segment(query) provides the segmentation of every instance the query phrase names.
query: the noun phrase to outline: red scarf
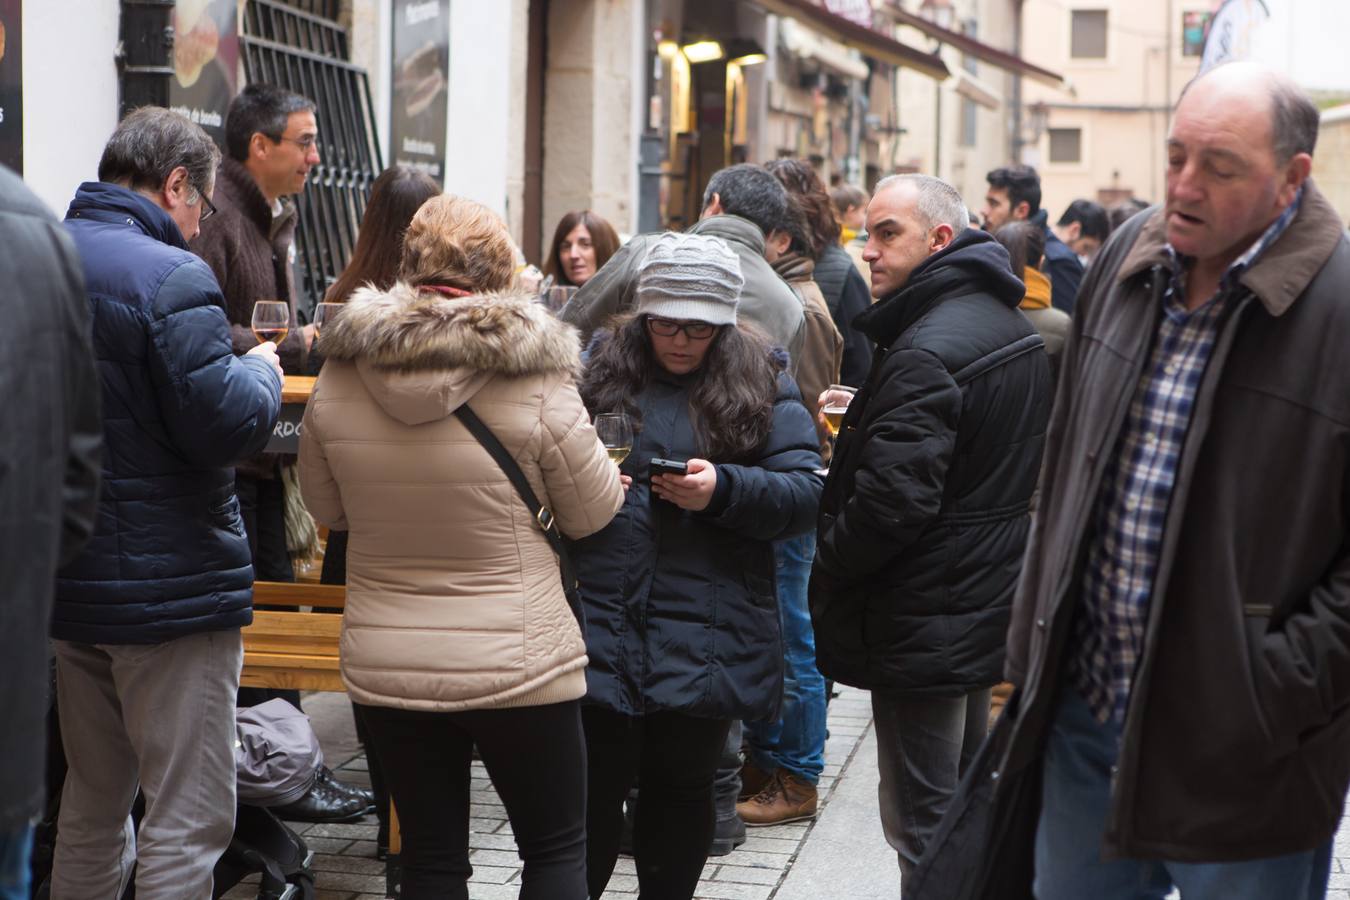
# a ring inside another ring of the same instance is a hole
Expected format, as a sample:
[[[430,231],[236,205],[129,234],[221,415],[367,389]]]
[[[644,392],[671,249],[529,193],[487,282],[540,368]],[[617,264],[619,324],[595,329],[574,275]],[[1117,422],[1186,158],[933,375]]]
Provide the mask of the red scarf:
[[[450,286],[429,284],[425,284],[418,287],[418,291],[435,292],[451,297],[466,297],[473,296],[473,292]]]

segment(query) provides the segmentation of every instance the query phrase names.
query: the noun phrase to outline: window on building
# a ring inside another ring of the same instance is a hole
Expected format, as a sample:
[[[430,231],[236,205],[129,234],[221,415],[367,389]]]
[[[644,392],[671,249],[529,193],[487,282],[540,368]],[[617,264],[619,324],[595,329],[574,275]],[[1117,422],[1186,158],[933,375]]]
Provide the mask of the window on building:
[[[1203,52],[1205,35],[1212,12],[1205,10],[1182,11],[1182,56],[1187,57],[1200,57]]]
[[[1071,57],[1078,59],[1104,59],[1107,54],[1107,35],[1108,11],[1103,9],[1077,9],[1071,11]]]
[[[1078,163],[1082,161],[1082,130],[1078,128],[1048,128],[1049,142],[1049,163]]]
[[[978,104],[971,99],[963,97],[961,104],[961,120],[959,140],[960,145],[964,147],[975,147],[977,140],[977,122]]]

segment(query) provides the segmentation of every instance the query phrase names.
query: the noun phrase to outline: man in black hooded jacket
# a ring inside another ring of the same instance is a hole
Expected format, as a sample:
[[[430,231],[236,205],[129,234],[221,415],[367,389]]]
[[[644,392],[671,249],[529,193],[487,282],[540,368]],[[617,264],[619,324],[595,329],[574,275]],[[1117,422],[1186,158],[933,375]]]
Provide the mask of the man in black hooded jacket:
[[[956,189],[929,175],[901,175],[882,180],[868,208],[866,250],[876,304],[853,321],[878,347],[867,381],[849,403],[824,491],[810,596],[820,670],[837,681],[871,690],[879,754],[881,818],[888,841],[897,851],[903,876],[913,870],[967,763],[986,732],[991,687],[1001,680],[1004,639],[1029,523],[1029,501],[1036,483],[1051,398],[1049,369],[1042,339],[1017,309],[1025,287],[1012,272],[1006,251],[986,233],[968,227],[968,215]]]

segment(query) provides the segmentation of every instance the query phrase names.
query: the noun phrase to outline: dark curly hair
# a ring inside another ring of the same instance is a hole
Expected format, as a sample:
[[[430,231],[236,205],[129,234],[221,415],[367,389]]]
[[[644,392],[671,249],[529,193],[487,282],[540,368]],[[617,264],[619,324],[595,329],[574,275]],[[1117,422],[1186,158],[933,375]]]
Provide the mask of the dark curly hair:
[[[828,192],[815,171],[807,161],[799,159],[777,159],[765,164],[765,168],[777,178],[796,201],[806,225],[811,244],[810,256],[817,259],[828,246],[840,242],[841,228],[835,216],[833,203]]]
[[[716,334],[690,387],[689,408],[699,449],[710,461],[727,463],[751,460],[770,435],[778,369],[766,339],[749,326],[722,326]],[[641,412],[635,400],[660,365],[652,351],[644,314],[631,314],[614,321],[612,335],[596,345],[578,389],[591,415],[614,412],[627,413],[636,434],[642,428]]]

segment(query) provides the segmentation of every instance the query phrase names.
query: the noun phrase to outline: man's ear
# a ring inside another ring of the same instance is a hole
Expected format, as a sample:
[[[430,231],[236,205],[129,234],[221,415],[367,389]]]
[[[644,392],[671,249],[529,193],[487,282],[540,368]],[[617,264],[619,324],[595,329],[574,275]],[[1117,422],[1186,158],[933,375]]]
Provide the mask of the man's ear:
[[[1284,168],[1283,178],[1278,190],[1278,199],[1282,210],[1292,203],[1298,191],[1309,177],[1312,164],[1312,156],[1306,153],[1298,153],[1293,156]]]
[[[193,191],[188,181],[188,173],[186,168],[181,165],[172,170],[166,178],[161,188],[165,208],[171,210],[187,204],[189,198]]]
[[[1069,244],[1077,240],[1081,237],[1081,222],[1075,221],[1064,227],[1065,235],[1062,242]]]
[[[720,195],[714,191],[711,199],[701,213],[700,218],[706,218],[724,213],[720,200]]]
[[[929,232],[928,242],[929,256],[947,248],[953,241],[955,234],[954,229],[949,225],[944,223],[936,226]]]
[[[1030,215],[1030,207],[1028,201],[1021,201],[1011,208],[1010,216],[1012,220],[1026,220]]]
[[[249,158],[265,158],[271,149],[272,143],[265,135],[260,132],[255,132],[251,137],[249,143]]]

